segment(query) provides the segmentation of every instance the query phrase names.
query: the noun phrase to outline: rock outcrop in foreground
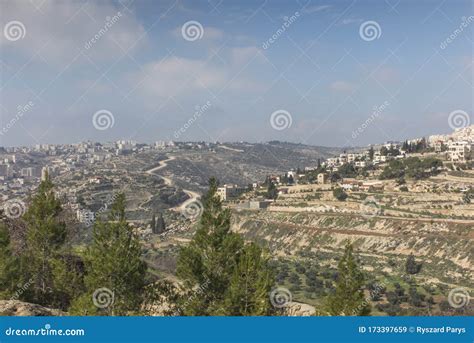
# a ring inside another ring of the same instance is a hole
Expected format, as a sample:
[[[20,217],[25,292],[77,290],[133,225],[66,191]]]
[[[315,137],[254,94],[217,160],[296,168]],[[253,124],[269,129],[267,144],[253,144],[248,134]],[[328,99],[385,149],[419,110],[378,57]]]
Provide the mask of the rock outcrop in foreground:
[[[310,316],[314,315],[316,311],[314,307],[308,304],[301,303],[295,302],[290,302],[285,306],[284,311],[284,315],[287,316]]]
[[[52,309],[41,306],[36,304],[28,303],[16,300],[0,300],[0,316],[62,316],[66,315],[66,313],[56,309]]]

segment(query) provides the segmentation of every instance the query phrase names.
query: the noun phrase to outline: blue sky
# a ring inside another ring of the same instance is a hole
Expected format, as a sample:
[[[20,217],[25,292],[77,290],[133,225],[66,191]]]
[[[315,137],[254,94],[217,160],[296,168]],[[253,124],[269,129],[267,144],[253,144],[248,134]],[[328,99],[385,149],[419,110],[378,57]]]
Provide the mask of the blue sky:
[[[146,143],[157,140],[258,141],[279,140],[330,146],[358,146],[390,140],[398,140],[451,131],[447,117],[452,111],[463,110],[472,118],[473,106],[473,39],[474,13],[471,1],[276,1],[153,1],[149,0],[97,1],[25,1],[1,1],[0,23],[4,33],[0,38],[1,103],[0,112],[0,146],[79,142],[88,139],[99,141],[131,139]],[[113,125],[98,128],[93,115],[103,110],[113,117]],[[184,37],[182,27],[190,21],[199,23],[197,37]],[[9,31],[12,22],[19,23],[20,37]],[[375,36],[360,30],[366,25],[375,29]],[[284,118],[283,124],[272,122],[272,115]],[[26,104],[32,105],[19,114]],[[111,23],[104,33],[106,22]]]

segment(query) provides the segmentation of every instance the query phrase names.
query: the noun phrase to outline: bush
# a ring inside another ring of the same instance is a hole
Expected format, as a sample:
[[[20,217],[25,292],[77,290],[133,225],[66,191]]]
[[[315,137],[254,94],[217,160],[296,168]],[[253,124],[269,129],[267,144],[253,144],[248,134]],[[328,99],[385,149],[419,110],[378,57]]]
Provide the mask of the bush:
[[[344,201],[346,200],[348,196],[346,192],[341,188],[335,188],[333,191],[333,195],[336,199],[340,201]]]

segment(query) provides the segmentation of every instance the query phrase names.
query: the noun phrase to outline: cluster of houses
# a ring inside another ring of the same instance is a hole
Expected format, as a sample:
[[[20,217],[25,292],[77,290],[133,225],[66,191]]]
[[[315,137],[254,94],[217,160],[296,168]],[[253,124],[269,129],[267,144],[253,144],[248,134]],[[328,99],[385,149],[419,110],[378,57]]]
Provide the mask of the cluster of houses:
[[[373,150],[373,156],[371,156],[371,150],[367,150],[361,153],[343,153],[336,157],[328,158],[322,165],[336,172],[340,166],[351,162],[355,168],[362,168],[387,162],[393,159],[400,159],[406,157],[407,152],[402,149],[402,145],[397,142],[387,142],[378,150]],[[382,153],[383,149],[385,149],[387,153]]]
[[[435,152],[440,153],[446,152],[448,160],[454,163],[468,163],[474,161],[474,125],[455,130],[452,134],[446,135],[433,135],[428,138],[428,143],[430,147],[434,148]]]

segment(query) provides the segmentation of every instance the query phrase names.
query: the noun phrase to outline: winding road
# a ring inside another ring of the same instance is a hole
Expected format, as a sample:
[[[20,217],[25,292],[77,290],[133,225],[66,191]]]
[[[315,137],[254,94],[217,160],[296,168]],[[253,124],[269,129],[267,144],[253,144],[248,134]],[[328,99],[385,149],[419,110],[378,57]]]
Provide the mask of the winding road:
[[[200,196],[200,194],[190,190],[183,189],[183,193],[184,192],[190,197],[180,205],[174,206],[176,207],[171,208],[171,210],[176,210],[181,211],[185,209],[187,205],[197,200]],[[168,162],[176,159],[176,157],[171,155],[168,159],[161,161],[159,166],[153,168],[146,171],[145,172],[150,175],[155,174],[156,171],[157,171],[164,168],[168,165]],[[156,174],[158,176],[163,179],[166,185],[169,186],[174,186],[174,182],[169,178],[162,175],[160,175]]]

